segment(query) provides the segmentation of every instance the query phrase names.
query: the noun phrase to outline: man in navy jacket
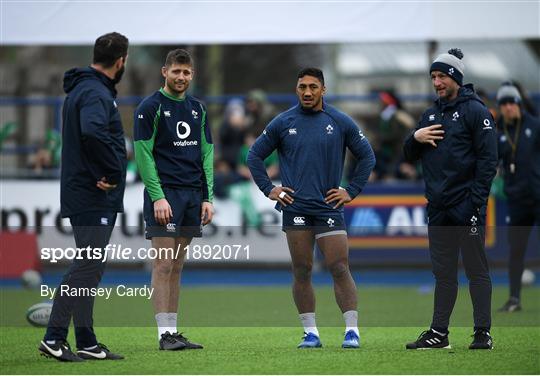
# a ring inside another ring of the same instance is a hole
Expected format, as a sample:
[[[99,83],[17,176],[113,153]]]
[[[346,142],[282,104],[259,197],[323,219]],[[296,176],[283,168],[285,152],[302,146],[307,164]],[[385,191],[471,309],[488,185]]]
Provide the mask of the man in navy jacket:
[[[469,349],[492,349],[492,340],[489,332],[491,325],[491,298],[492,288],[485,248],[485,228],[486,208],[492,180],[496,173],[497,159],[497,147],[496,128],[490,112],[475,93],[472,84],[463,85],[463,53],[458,49],[451,49],[448,53],[439,55],[432,64],[430,70],[431,80],[438,97],[433,106],[425,111],[417,127],[405,142],[404,151],[406,159],[412,162],[421,159],[426,189],[429,245],[433,271],[436,280],[433,319],[430,330],[423,332],[415,342],[407,344],[406,349],[450,348],[448,337],[449,320],[456,300],[458,288],[458,259],[460,250],[467,277],[473,306],[474,326],[474,339]]]
[[[314,242],[316,241],[323,254],[334,281],[336,300],[345,320],[345,336],[342,346],[346,348],[359,348],[359,336],[357,322],[356,286],[349,270],[347,233],[343,215],[343,204],[348,203],[362,191],[375,164],[375,159],[371,146],[360,129],[349,116],[323,101],[325,90],[323,72],[316,68],[306,68],[299,72],[296,88],[299,104],[274,118],[249,150],[247,162],[254,180],[262,192],[269,198],[278,202],[277,207],[283,210],[283,229],[286,233],[293,266],[293,297],[306,335],[298,348],[313,348],[322,346],[315,320],[315,298],[311,281]],[[346,147],[359,159],[355,175],[347,187],[340,188]],[[264,161],[276,148],[278,152],[282,186],[274,186],[266,172]]]
[[[524,268],[525,253],[529,237],[535,222],[540,224],[540,121],[531,115],[522,108],[522,98],[517,88],[512,85],[503,84],[498,91],[497,98],[501,115],[498,121],[499,141],[499,156],[502,161],[502,169],[504,181],[504,191],[507,197],[508,209],[508,236],[510,248],[509,263],[510,296],[508,301],[498,310],[504,312],[512,312],[521,310],[520,294],[522,285],[521,280]]]
[[[124,134],[119,113],[117,109],[115,85],[119,82],[124,71],[127,57],[128,39],[119,33],[110,33],[99,37],[94,44],[93,64],[86,68],[75,68],[66,72],[64,78],[64,89],[67,94],[63,108],[61,183],[61,212],[63,217],[69,217],[78,249],[98,249],[97,258],[95,252],[81,253],[82,259],[74,259],[57,290],[46,334],[38,349],[43,355],[62,361],[72,362],[87,359],[122,359],[123,357],[109,351],[105,345],[98,344],[93,328],[93,311],[94,295],[84,293],[98,287],[105,267],[105,248],[109,241],[118,211],[122,213],[126,170],[126,155]],[[74,354],[66,340],[70,322],[73,317],[78,351]]]

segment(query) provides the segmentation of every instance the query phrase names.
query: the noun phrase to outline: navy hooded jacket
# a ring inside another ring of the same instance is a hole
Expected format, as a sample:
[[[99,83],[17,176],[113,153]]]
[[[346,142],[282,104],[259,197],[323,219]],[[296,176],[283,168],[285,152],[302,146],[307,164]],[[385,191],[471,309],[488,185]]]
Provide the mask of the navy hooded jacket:
[[[490,112],[475,93],[472,84],[460,87],[457,98],[447,103],[438,98],[432,107],[425,111],[415,129],[405,142],[404,147],[405,158],[412,162],[421,159],[426,189],[426,197],[432,206],[439,209],[449,208],[456,205],[465,199],[469,199],[474,208],[479,208],[487,204],[492,181],[495,175],[498,161],[497,152],[497,133],[495,124]],[[440,123],[444,132],[443,139],[437,142],[436,148],[429,144],[419,143],[414,137],[415,130]]]
[[[510,201],[526,204],[531,204],[534,202],[540,202],[540,120],[522,110],[522,116],[520,130],[517,140],[517,146],[515,154],[515,159],[512,158],[512,148],[508,139],[508,135],[514,142],[516,139],[516,126],[505,126],[504,119],[501,118],[498,125],[499,131],[499,157],[502,161],[504,182],[504,191]],[[510,164],[514,162],[515,168],[514,172],[511,171]]]
[[[115,100],[116,94],[114,81],[95,69],[89,68],[74,68],[66,72],[64,78],[64,90],[67,94],[63,107],[61,178],[61,215],[67,217],[89,211],[99,211],[122,212],[126,170],[126,152],[123,128]],[[96,183],[104,177],[109,184],[117,184],[116,188],[106,192],[96,187]]]

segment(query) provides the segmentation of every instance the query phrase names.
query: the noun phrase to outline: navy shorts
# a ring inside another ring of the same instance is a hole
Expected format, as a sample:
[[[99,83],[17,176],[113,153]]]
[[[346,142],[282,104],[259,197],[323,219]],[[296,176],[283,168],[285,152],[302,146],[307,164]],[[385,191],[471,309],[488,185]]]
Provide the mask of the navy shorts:
[[[144,206],[143,213],[145,224],[145,235],[146,239],[150,239],[154,237],[202,237],[201,211],[202,199],[202,190],[181,188],[163,188],[164,195],[172,209],[173,217],[171,222],[165,225],[160,225],[156,220],[154,214],[154,204],[145,188],[144,195]]]
[[[309,214],[304,214],[287,211],[283,211],[283,225],[282,229],[285,233],[286,231],[311,230],[315,234],[315,238],[318,239],[325,236],[342,234],[347,235],[345,222],[343,213],[339,212],[313,215]]]

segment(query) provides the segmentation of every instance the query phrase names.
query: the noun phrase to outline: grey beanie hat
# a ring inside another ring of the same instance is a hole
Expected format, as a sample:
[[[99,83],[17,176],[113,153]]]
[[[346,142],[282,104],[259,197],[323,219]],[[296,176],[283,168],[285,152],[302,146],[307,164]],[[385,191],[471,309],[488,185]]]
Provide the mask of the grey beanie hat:
[[[515,86],[506,84],[500,87],[497,93],[497,97],[496,98],[499,105],[503,103],[505,103],[509,102],[518,104],[521,103],[521,99],[522,99],[518,89]]]
[[[455,48],[449,50],[448,53],[441,54],[435,59],[430,68],[430,73],[433,71],[441,71],[449,76],[461,86],[463,85],[464,65],[461,59],[462,59],[464,55],[460,49]]]

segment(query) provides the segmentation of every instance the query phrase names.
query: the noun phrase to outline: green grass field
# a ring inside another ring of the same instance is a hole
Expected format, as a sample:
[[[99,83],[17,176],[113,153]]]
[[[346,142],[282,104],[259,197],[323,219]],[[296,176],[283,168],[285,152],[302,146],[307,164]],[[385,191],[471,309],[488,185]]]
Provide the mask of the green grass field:
[[[467,347],[471,340],[472,311],[467,289],[460,291],[453,317],[450,338],[453,350],[406,351],[403,344],[414,339],[429,325],[432,305],[432,294],[412,287],[361,287],[359,293],[359,315],[362,346],[357,350],[340,349],[343,329],[342,319],[334,301],[332,288],[317,286],[317,319],[324,348],[312,350],[296,350],[302,333],[288,287],[237,287],[233,288],[187,287],[181,292],[180,325],[190,339],[204,344],[206,349],[198,351],[164,352],[157,350],[157,336],[150,302],[141,298],[120,298],[96,301],[96,331],[99,340],[126,357],[124,361],[96,361],[79,364],[65,364],[40,357],[36,349],[45,330],[27,325],[23,314],[29,306],[42,300],[33,292],[16,289],[0,289],[1,336],[0,369],[1,374],[540,374],[540,288],[530,288],[523,290],[524,311],[512,314],[493,313],[493,334],[495,346],[493,351],[469,351]],[[494,308],[503,303],[508,289],[497,286],[494,292]],[[74,347],[75,341],[70,332],[70,342]]]

